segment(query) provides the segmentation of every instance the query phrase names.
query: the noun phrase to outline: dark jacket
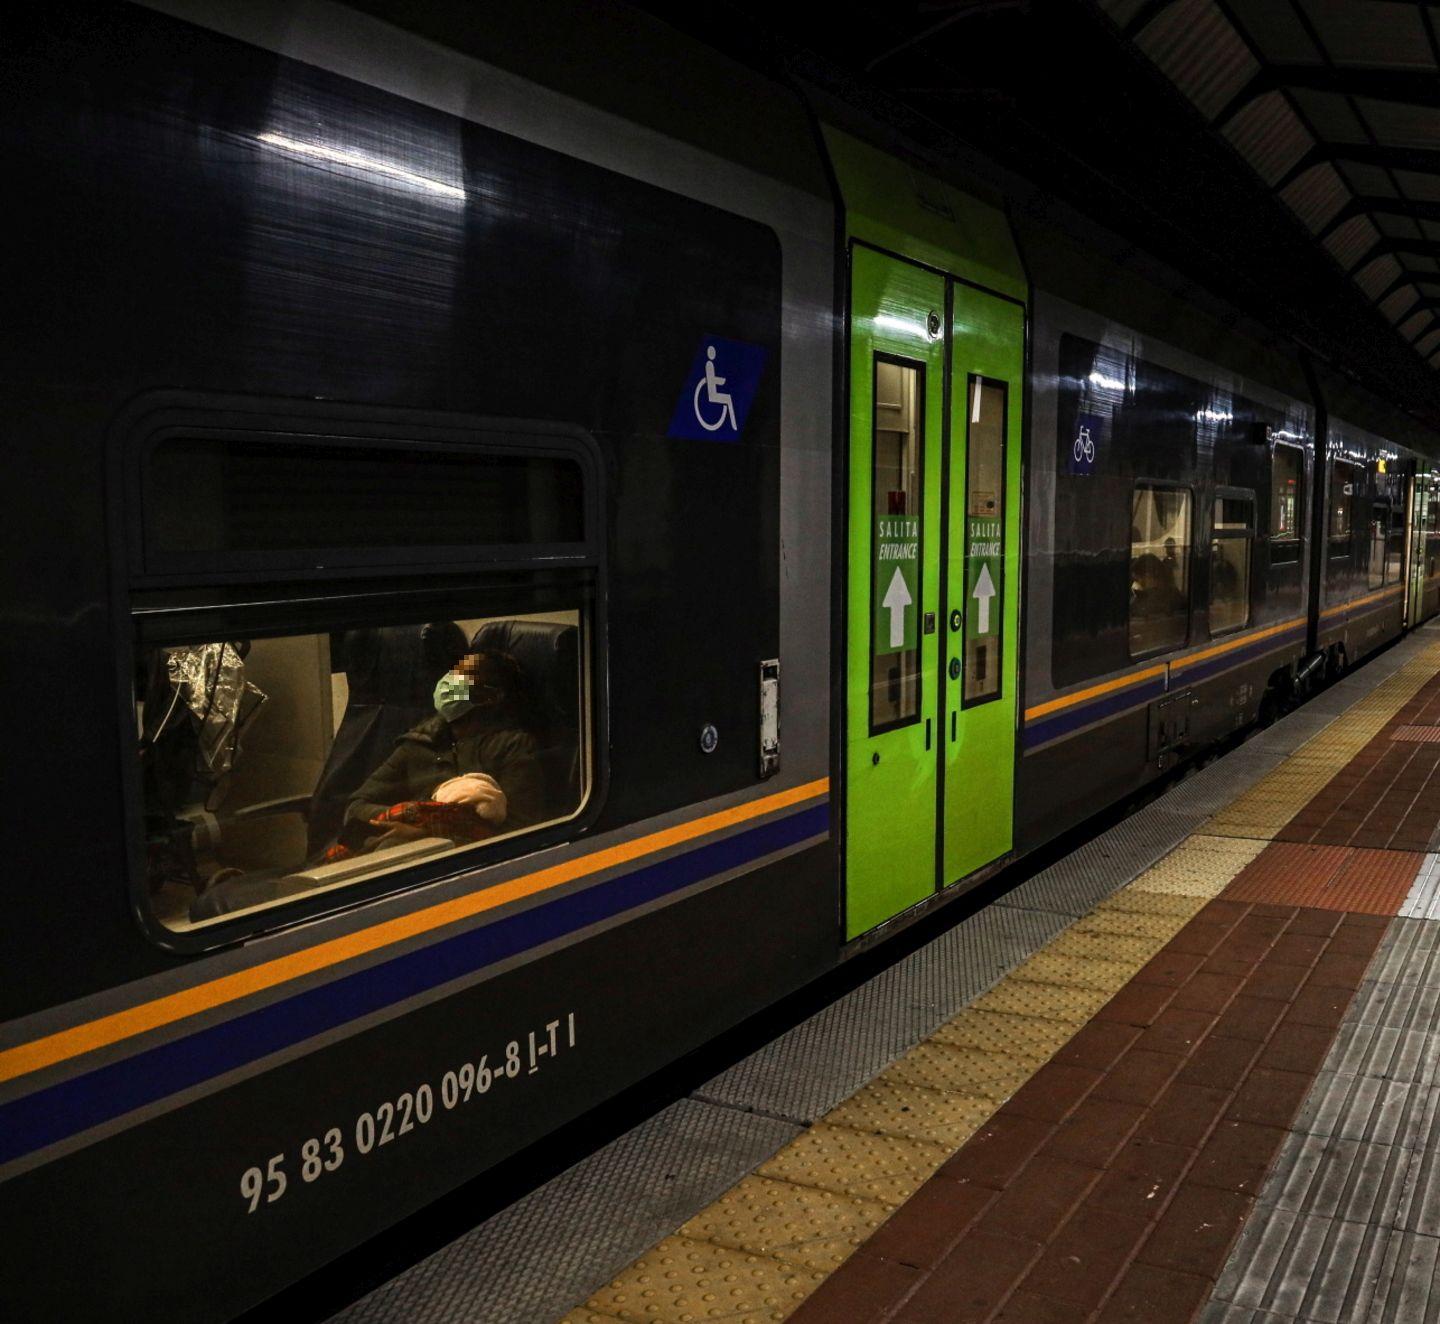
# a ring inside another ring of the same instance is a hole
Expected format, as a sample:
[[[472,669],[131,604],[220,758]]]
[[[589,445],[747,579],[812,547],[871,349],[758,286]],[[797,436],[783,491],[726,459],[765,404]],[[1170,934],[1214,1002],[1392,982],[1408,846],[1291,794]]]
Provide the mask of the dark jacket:
[[[455,739],[451,725],[437,713],[400,737],[386,761],[360,786],[346,808],[345,822],[367,822],[396,803],[430,799],[439,784],[462,773],[481,772],[493,777],[507,797],[508,813],[500,830],[509,832],[544,820],[546,813],[543,773],[535,740],[504,717]]]

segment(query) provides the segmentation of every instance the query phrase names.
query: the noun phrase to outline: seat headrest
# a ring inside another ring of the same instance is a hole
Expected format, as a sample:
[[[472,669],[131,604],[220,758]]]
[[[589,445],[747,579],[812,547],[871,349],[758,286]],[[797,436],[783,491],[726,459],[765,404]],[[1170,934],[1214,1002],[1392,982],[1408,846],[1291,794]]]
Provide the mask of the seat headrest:
[[[571,625],[521,620],[496,620],[482,625],[471,638],[470,651],[496,651],[509,654],[519,666],[529,684],[535,688],[537,698],[549,709],[552,717],[572,724],[578,714],[578,629]]]
[[[430,706],[436,682],[458,661],[465,651],[464,632],[451,620],[420,625],[349,630],[340,638],[332,663],[346,672],[350,700],[355,703]]]

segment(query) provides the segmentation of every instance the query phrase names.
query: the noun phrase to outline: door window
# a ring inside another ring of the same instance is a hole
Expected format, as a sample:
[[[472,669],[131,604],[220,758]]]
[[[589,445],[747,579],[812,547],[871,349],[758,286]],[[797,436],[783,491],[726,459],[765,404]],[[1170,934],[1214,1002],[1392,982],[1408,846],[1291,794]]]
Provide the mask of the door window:
[[[874,378],[872,550],[872,632],[870,692],[870,724],[872,734],[918,721],[921,697],[919,616],[921,611],[923,428],[923,365],[876,355]]]
[[[1002,623],[1003,619],[1004,477],[1007,388],[1005,383],[972,376],[969,383],[969,406],[967,416],[965,539],[964,665],[963,706],[967,706],[999,698],[1001,690]]]

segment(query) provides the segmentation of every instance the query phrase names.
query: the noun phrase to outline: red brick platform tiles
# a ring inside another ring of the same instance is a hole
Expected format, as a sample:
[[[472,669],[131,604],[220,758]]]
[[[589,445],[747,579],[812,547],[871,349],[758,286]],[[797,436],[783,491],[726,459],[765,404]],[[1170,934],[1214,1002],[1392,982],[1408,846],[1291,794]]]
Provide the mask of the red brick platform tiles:
[[[1363,749],[1277,833],[1277,840],[1425,852],[1440,818],[1440,680],[1428,681]]]
[[[1313,907],[1393,917],[1405,901],[1425,858],[1421,853],[1279,842],[1268,845],[1226,888],[1223,895],[1227,900]]]
[[[1309,1088],[1388,922],[1382,915],[1228,899],[1211,901],[791,1317],[800,1324],[1121,1324],[1187,1324],[1207,1300],[1271,1162]]]

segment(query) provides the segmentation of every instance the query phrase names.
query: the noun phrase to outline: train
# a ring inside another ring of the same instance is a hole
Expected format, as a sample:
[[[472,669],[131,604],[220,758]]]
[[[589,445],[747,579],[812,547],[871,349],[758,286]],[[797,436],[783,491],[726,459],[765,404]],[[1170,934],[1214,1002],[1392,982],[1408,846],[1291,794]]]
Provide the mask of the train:
[[[225,1320],[246,1311],[1125,798],[1306,696],[1440,610],[1440,480],[1432,431],[1275,327],[1253,321],[1058,202],[1041,208],[915,149],[805,85],[778,82],[618,3],[456,6],[103,1],[27,10],[5,44],[12,310],[4,364],[12,469],[5,491],[8,801],[36,837],[8,887],[0,933],[0,1272],[7,1319]]]

